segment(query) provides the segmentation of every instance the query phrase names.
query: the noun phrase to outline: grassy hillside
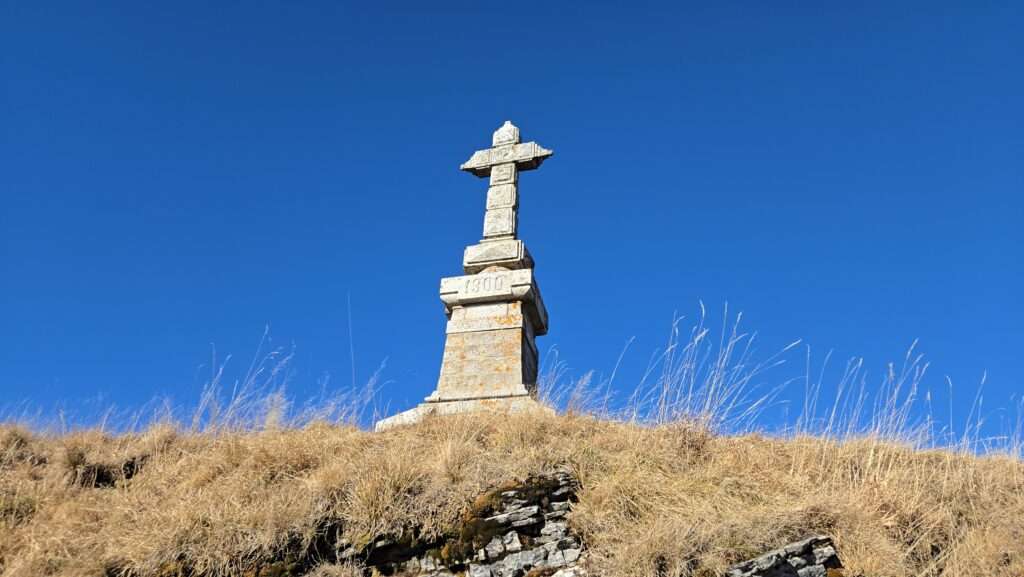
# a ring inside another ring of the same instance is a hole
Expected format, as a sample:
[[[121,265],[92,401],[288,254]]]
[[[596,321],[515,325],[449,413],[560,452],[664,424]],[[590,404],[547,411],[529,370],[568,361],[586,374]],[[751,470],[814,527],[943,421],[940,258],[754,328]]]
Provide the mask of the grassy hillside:
[[[1024,464],[1014,456],[976,456],[961,451],[918,450],[872,437],[838,441],[799,436],[779,440],[758,435],[720,436],[683,420],[655,425],[630,424],[586,416],[479,416],[433,420],[380,434],[316,422],[297,429],[188,433],[165,424],[139,434],[109,435],[95,431],[45,437],[11,425],[0,429],[0,573],[6,576],[199,575],[243,575],[260,563],[310,549],[310,544],[326,537],[360,544],[380,535],[439,536],[456,530],[462,513],[481,492],[507,481],[565,466],[578,475],[582,487],[570,516],[571,526],[582,535],[594,573],[617,576],[715,574],[734,562],[816,532],[834,536],[848,575],[1024,575]],[[319,575],[343,575],[347,568],[321,567]]]

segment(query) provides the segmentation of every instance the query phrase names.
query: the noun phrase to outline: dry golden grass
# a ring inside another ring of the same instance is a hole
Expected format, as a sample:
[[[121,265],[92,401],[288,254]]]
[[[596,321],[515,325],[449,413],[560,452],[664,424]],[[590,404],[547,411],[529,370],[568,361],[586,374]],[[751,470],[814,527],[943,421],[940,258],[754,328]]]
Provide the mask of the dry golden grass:
[[[326,536],[363,544],[376,535],[438,536],[452,532],[463,509],[488,487],[562,466],[574,470],[583,485],[570,519],[587,546],[592,570],[615,577],[718,574],[731,563],[813,533],[833,534],[849,575],[888,576],[945,575],[1024,576],[1024,464],[1016,457],[919,450],[870,438],[839,442],[805,436],[778,440],[757,435],[721,436],[682,422],[646,426],[582,416],[475,416],[433,420],[375,435],[352,427],[313,423],[299,429],[185,433],[163,424],[139,434],[109,435],[94,431],[47,437],[12,426],[0,427],[0,574],[12,577],[134,575],[173,575],[183,567],[198,575],[243,575],[262,563],[296,554]],[[322,567],[316,575],[348,575],[347,569]]]

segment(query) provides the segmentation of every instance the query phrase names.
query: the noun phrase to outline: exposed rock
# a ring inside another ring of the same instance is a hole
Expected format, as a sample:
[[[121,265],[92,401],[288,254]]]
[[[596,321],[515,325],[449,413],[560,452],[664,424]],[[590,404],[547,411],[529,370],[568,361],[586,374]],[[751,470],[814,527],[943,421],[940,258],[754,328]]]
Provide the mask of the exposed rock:
[[[733,566],[725,573],[729,577],[837,577],[841,575],[842,566],[830,536],[815,536],[777,549],[751,560]]]
[[[480,497],[465,517],[462,528],[456,537],[436,543],[399,543],[381,537],[355,558],[363,558],[363,566],[375,574],[437,577],[462,573],[469,577],[538,577],[542,576],[575,577],[583,574],[577,566],[583,550],[581,540],[569,530],[566,518],[577,489],[576,480],[569,473],[557,472],[499,488]]]
[[[575,478],[566,472],[556,472],[505,485],[480,496],[466,512],[458,531],[436,540],[422,540],[414,530],[400,538],[379,536],[366,545],[358,546],[342,538],[340,525],[332,524],[325,527],[316,541],[305,548],[291,551],[273,562],[259,565],[243,574],[249,577],[380,577],[585,577],[588,573],[583,567],[584,548],[580,538],[571,531],[567,518],[578,488]],[[842,566],[830,536],[815,536],[783,547],[731,567],[726,571],[726,577],[842,577]],[[199,577],[205,574],[186,566],[170,564],[157,577]],[[108,576],[128,574],[123,568],[111,567]]]

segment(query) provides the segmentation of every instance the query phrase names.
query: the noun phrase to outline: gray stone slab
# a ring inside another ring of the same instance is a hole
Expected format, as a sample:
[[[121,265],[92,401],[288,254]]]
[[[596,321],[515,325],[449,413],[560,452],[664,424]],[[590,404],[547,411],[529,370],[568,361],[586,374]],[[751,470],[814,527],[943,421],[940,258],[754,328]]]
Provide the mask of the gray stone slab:
[[[520,170],[530,170],[538,168],[545,159],[553,155],[553,151],[546,149],[535,142],[504,145],[477,151],[464,163],[460,165],[460,169],[482,177],[490,175],[493,168],[499,166],[513,164]]]
[[[503,184],[489,187],[487,195],[486,206],[487,211],[499,208],[513,208],[517,206],[517,189],[515,185],[511,184]]]
[[[498,239],[494,240],[485,240],[477,244],[467,246],[464,252],[463,267],[466,274],[475,274],[492,267],[497,267],[514,270],[519,269],[532,268],[533,261],[522,240],[515,239]]]
[[[516,223],[517,217],[514,209],[510,207],[487,210],[485,214],[483,230],[483,238],[487,239],[503,237],[513,238],[516,232]]]

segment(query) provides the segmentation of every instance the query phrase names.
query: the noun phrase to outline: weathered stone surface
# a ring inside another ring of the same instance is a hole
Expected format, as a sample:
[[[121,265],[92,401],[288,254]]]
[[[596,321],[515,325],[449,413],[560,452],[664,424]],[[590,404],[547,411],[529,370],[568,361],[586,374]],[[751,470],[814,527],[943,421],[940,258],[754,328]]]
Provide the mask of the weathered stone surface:
[[[727,577],[837,577],[841,575],[842,566],[831,538],[824,536],[816,536],[778,548],[758,557],[733,566],[726,573]]]
[[[510,184],[508,185],[515,185],[518,181],[518,172],[516,164],[512,163],[502,164],[487,169],[489,172],[477,174],[479,176],[489,176],[489,182],[490,186]]]
[[[516,271],[498,271],[455,277],[441,278],[440,297],[445,304],[449,315],[453,306],[492,301],[497,302],[506,302],[512,299],[514,288],[523,293],[530,290],[532,283],[532,272],[528,269]]]
[[[447,334],[479,332],[490,332],[514,329],[532,330],[532,325],[527,319],[521,303],[513,302],[499,302],[497,303],[484,303],[454,307],[446,329]],[[486,345],[494,344],[489,340],[489,335],[479,335],[479,340]]]
[[[513,270],[518,269],[528,269],[533,267],[533,260],[523,242],[517,239],[498,239],[496,240],[486,240],[474,245],[467,246],[464,253],[463,267],[466,274],[475,274],[490,268],[495,267]]]
[[[526,480],[483,495],[464,517],[464,526],[457,534],[437,542],[419,543],[379,537],[364,549],[346,556],[368,575],[444,576],[455,575],[487,577],[522,577],[531,571],[536,575],[560,575],[564,577],[581,577],[583,573],[579,566],[583,546],[578,536],[571,532],[565,523],[550,524],[545,516],[557,511],[567,511],[575,499],[577,481],[567,472],[559,471]],[[541,543],[541,533],[553,536],[553,541]]]
[[[515,186],[510,184],[492,186],[488,189],[486,205],[486,210],[491,210],[501,208],[513,208],[517,206],[518,194]]]
[[[494,577],[520,577],[532,570],[550,570],[555,574],[559,568],[574,567],[581,555],[582,546],[578,537],[571,533],[566,522],[548,522],[547,515],[568,510],[576,489],[575,480],[566,473],[558,473],[551,477],[526,483],[523,490],[501,492],[501,502],[494,514],[487,516],[484,522],[496,524],[498,528],[509,527],[511,531],[498,530],[502,535],[499,546],[497,536],[487,544],[486,559],[470,563],[469,574],[490,575]],[[582,573],[561,573],[567,576]]]
[[[447,336],[438,386],[428,398],[428,402],[468,399],[481,399],[531,394],[536,385],[536,351],[533,347],[531,331],[520,312],[517,303],[492,305],[481,305],[463,308],[457,312],[471,312],[476,309],[494,306],[512,309],[509,314],[499,317],[487,316],[481,319],[466,319],[465,323],[490,323],[497,319],[517,325],[510,328],[483,330],[463,330],[453,329]]]
[[[416,421],[428,414],[449,414],[471,410],[497,410],[501,411],[548,410],[535,401],[538,358],[535,337],[547,333],[548,316],[533,274],[533,261],[523,243],[516,238],[519,200],[517,186],[519,172],[536,168],[553,153],[533,142],[519,143],[519,128],[507,122],[493,134],[491,148],[475,152],[460,168],[479,177],[489,177],[482,241],[466,248],[463,261],[466,276],[442,278],[440,295],[448,318],[445,347],[437,387],[419,407],[376,423],[377,430]]]
[[[500,238],[514,238],[516,232],[517,218],[515,211],[512,207],[504,207],[487,210],[485,214],[483,233],[483,239]]]
[[[442,278],[439,297],[445,304],[449,320],[448,333],[466,331],[457,327],[459,322],[471,319],[494,318],[493,324],[483,324],[469,330],[498,330],[520,325],[520,319],[502,319],[507,315],[522,314],[536,337],[547,333],[548,315],[539,288],[535,282],[532,269],[517,270],[501,270],[457,277]],[[482,303],[506,304],[511,306],[504,308],[496,306],[488,308],[477,308],[458,312],[460,308],[471,309],[467,306]]]
[[[539,167],[542,162],[554,153],[550,150],[546,149],[534,142],[527,143],[511,143],[493,146],[492,148],[477,151],[459,168],[481,177],[490,175],[492,170],[496,166],[506,166],[510,164],[514,166],[519,170],[531,170]]]
[[[536,411],[551,411],[552,409],[540,404],[528,394],[519,394],[512,396],[488,398],[450,399],[434,402],[424,402],[414,408],[378,421],[375,426],[377,431],[387,430],[392,427],[416,423],[428,416],[433,415],[439,416],[480,412],[521,413]]]
[[[497,147],[510,144],[515,144],[520,142],[520,133],[519,128],[514,125],[509,121],[507,121],[492,134],[492,146]]]

